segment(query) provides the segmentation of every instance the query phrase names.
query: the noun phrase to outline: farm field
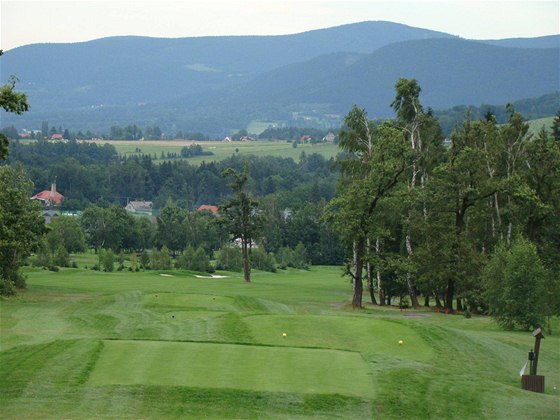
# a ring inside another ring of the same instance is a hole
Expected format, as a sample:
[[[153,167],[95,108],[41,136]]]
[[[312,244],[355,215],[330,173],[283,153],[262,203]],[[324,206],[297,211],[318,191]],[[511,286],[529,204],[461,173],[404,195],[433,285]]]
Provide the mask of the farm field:
[[[538,373],[546,376],[546,394],[537,394],[521,390],[519,372],[534,341],[530,332],[502,331],[487,317],[444,315],[430,310],[402,311],[393,307],[368,307],[361,311],[352,311],[348,304],[352,289],[338,267],[312,267],[310,271],[288,270],[273,274],[254,271],[252,284],[244,284],[241,273],[219,272],[226,278],[198,278],[188,271],[103,273],[85,269],[86,257],[77,269],[61,269],[58,273],[27,267],[28,289],[14,298],[0,300],[0,419],[162,418],[371,418],[552,419],[560,416],[560,322],[553,320],[553,333],[542,342]]]
[[[292,158],[297,162],[302,152],[307,154],[318,153],[328,159],[335,156],[339,152],[337,144],[320,144],[316,145],[306,144],[299,144],[295,149],[290,142],[282,141],[263,141],[241,142],[208,141],[200,142],[186,140],[152,141],[148,140],[142,141],[93,140],[87,142],[92,142],[100,144],[108,143],[113,145],[119,154],[127,155],[146,154],[155,155],[156,160],[161,159],[161,153],[175,153],[180,154],[182,148],[194,144],[200,144],[205,152],[211,152],[213,155],[191,157],[187,159],[190,163],[198,165],[203,162],[220,161],[235,154],[243,155],[270,156]]]

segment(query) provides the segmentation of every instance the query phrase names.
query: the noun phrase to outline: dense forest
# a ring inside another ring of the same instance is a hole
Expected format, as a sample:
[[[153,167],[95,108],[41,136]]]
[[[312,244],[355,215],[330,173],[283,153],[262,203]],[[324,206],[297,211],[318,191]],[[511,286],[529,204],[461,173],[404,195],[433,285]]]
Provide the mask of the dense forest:
[[[239,229],[223,218],[237,203],[226,173],[243,179],[243,191],[237,191],[251,206],[244,218],[251,221],[249,244],[252,266],[266,270],[322,264],[345,265],[345,272],[352,281],[352,306],[362,308],[364,284],[370,301],[380,305],[397,303],[403,306],[434,305],[449,312],[490,313],[505,327],[530,327],[545,324],[547,316],[560,314],[559,254],[560,250],[560,113],[556,117],[550,131],[531,136],[523,117],[512,105],[505,106],[506,122],[500,125],[490,109],[481,117],[466,112],[462,122],[446,137],[432,110],[425,110],[419,100],[421,89],[416,80],[399,79],[395,86],[394,119],[379,121],[370,120],[365,110],[355,105],[344,119],[344,127],[339,133],[339,155],[330,161],[317,154],[302,154],[298,160],[274,157],[242,157],[235,154],[223,161],[191,165],[185,160],[172,159],[156,165],[149,155],[120,158],[113,146],[77,142],[55,143],[44,141],[24,145],[11,141],[7,168],[17,172],[21,164],[37,190],[56,179],[58,190],[65,192],[64,208],[84,211],[79,219],[60,217],[51,222],[39,243],[34,263],[46,266],[71,264],[68,254],[92,247],[99,253],[99,268],[112,269],[115,257],[122,264],[124,253],[129,254],[134,267],[167,269],[172,267],[211,271],[215,269],[242,269],[241,251],[228,245]],[[155,220],[129,215],[123,207],[131,199],[151,200],[157,210]],[[201,204],[221,206],[217,215],[196,211]]]

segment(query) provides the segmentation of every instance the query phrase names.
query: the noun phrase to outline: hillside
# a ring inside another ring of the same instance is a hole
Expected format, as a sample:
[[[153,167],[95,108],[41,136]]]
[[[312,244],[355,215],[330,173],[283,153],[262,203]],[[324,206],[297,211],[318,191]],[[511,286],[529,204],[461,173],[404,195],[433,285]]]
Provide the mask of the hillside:
[[[560,35],[549,35],[551,36],[546,36],[531,38],[513,38],[498,40],[486,40],[481,42],[494,45],[506,47],[521,48],[560,48]]]
[[[468,41],[446,34],[388,22],[364,22],[285,36],[254,36],[165,39],[140,37],[115,37],[74,44],[36,44],[9,50],[2,58],[2,80],[15,73],[20,81],[18,88],[28,94],[31,110],[22,116],[2,114],[2,124],[37,129],[43,121],[66,128],[107,132],[111,125],[140,125],[157,124],[166,132],[175,130],[198,131],[217,137],[245,127],[253,120],[277,121],[292,125],[307,124],[324,127],[336,126],[354,102],[367,108],[372,117],[389,117],[394,83],[400,77],[417,78],[423,90],[422,101],[428,106],[439,109],[462,104],[503,103],[553,92],[559,89],[558,70],[559,48],[542,48],[558,39],[502,40],[507,47],[491,45],[500,41]]]
[[[410,41],[388,45],[368,55],[360,56],[352,55],[324,56],[306,63],[291,66],[266,74],[248,84],[243,90],[243,99],[256,102],[265,88],[272,102],[280,104],[322,104],[335,113],[344,113],[355,103],[367,108],[371,116],[386,117],[391,115],[390,104],[394,96],[394,83],[400,77],[417,78],[423,90],[421,100],[425,105],[439,109],[451,107],[458,104],[504,103],[518,99],[542,95],[557,90],[559,85],[557,64],[559,57],[557,49],[518,49],[499,47],[476,42],[456,39],[431,39]]]

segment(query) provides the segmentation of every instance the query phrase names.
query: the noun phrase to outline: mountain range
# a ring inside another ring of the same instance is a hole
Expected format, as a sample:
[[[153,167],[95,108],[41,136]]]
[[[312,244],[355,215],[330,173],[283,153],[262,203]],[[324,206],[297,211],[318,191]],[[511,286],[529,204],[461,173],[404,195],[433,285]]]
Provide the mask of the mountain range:
[[[436,110],[460,105],[502,104],[559,91],[560,36],[480,41],[466,40],[449,34],[387,22],[377,21],[359,23],[283,36],[235,36],[184,38],[110,37],[82,43],[60,44],[34,44],[7,51],[0,60],[2,81],[14,74],[20,79],[16,89],[26,92],[32,109],[22,116],[2,113],[2,126],[13,124],[20,128],[38,129],[43,121],[74,130],[108,131],[111,125],[157,125],[167,132],[178,130],[220,136],[245,127],[252,121],[264,121],[280,125],[337,126],[354,103],[366,108],[371,118],[392,117],[390,104],[394,96],[394,84],[399,77],[416,78],[422,88],[421,103]]]

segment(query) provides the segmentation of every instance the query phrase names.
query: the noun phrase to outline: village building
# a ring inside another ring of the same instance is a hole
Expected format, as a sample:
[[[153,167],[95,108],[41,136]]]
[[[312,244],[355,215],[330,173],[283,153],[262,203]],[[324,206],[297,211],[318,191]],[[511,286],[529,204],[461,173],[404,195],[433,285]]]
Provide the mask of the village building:
[[[199,211],[205,211],[209,212],[213,215],[217,215],[218,213],[218,208],[217,206],[209,205],[202,205],[196,210]]]
[[[42,213],[45,223],[46,224],[50,223],[51,221],[60,216],[53,210],[47,210]]]
[[[336,137],[334,133],[330,132],[328,132],[326,136],[322,140],[328,143],[333,143]]]
[[[40,201],[45,207],[51,207],[60,206],[64,198],[63,195],[56,191],[56,183],[51,183],[51,189],[42,191],[34,195],[31,199]]]
[[[125,207],[126,210],[131,213],[148,215],[151,216],[153,209],[153,202],[149,201],[129,201]]]

